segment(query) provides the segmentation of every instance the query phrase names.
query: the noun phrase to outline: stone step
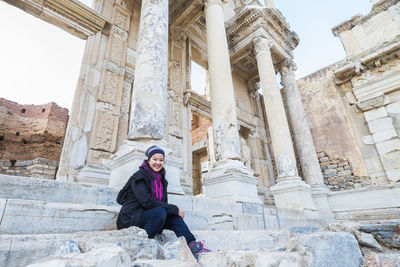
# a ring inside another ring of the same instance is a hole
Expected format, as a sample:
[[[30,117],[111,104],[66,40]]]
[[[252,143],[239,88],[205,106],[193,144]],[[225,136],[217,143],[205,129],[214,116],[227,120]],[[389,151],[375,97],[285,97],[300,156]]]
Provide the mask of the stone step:
[[[5,175],[0,174],[0,198],[11,199],[39,200],[48,202],[61,203],[72,203],[79,204],[113,206],[118,205],[115,200],[119,190],[105,186],[100,186],[63,182],[38,178],[25,177]]]
[[[35,234],[58,233],[71,233],[79,231],[93,231],[112,230],[116,229],[116,219],[121,208],[117,206],[89,205],[68,203],[60,203],[48,202],[37,200],[11,199],[0,199],[0,234]],[[185,211],[185,221],[191,230],[262,230],[265,228],[261,215],[257,214],[230,214],[220,213],[213,211],[190,211]]]
[[[162,242],[156,240],[148,239],[144,230],[134,227],[118,231],[82,232],[70,234],[49,234],[27,235],[0,235],[0,262],[5,263],[5,266],[23,266],[41,261],[43,259],[53,255],[58,255],[74,252],[84,253],[100,247],[117,245],[126,250],[131,257],[132,262],[140,259],[163,260],[170,260],[177,259],[177,244],[180,240],[170,231],[164,231],[161,238]],[[274,248],[283,246],[289,237],[289,231],[195,231],[194,233],[198,240],[205,239],[208,247],[213,250],[234,249],[258,250]]]

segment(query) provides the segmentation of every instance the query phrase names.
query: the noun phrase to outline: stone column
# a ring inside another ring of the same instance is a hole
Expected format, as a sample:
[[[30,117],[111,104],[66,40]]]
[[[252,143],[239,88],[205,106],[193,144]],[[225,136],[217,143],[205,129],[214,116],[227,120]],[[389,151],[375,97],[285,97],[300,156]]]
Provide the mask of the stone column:
[[[168,0],[142,0],[139,34],[139,38],[137,48],[137,55],[135,69],[135,78],[133,87],[130,120],[128,138],[113,157],[109,167],[111,169],[110,186],[120,188],[132,174],[140,165],[145,158],[144,153],[149,146],[153,145],[157,145],[163,148],[166,153],[166,159],[165,166],[167,179],[169,183],[168,193],[183,194],[183,190],[180,186],[180,167],[182,163],[178,158],[173,156],[172,150],[168,148],[166,141],[164,140],[166,126],[167,104],[168,60]]]
[[[240,144],[237,123],[236,107],[233,86],[229,56],[224,21],[224,14],[221,0],[206,0],[206,25],[207,35],[208,57],[209,73],[211,92],[211,109],[215,148],[216,160],[240,159]]]
[[[307,116],[304,109],[300,94],[297,87],[294,71],[295,67],[294,63],[286,60],[280,71],[282,79],[282,84],[284,88],[286,101],[292,127],[300,160],[305,182],[312,186],[323,185],[323,178],[319,162],[313,140],[307,119]]]
[[[257,180],[254,178],[253,171],[244,166],[240,160],[240,143],[237,123],[236,106],[233,87],[228,47],[226,36],[224,21],[224,12],[221,0],[205,0],[205,9],[208,53],[208,61],[211,96],[211,107],[214,145],[216,161],[215,166],[209,176],[204,182],[207,196],[215,198],[249,202],[260,202],[257,195]]]
[[[277,81],[271,54],[272,43],[265,38],[259,37],[254,42],[254,49],[256,56],[261,84],[264,97],[264,103],[271,137],[273,153],[274,155],[278,173],[277,184],[270,189],[274,195],[276,206],[282,208],[316,209],[311,199],[310,186],[305,184],[298,175],[295,156],[289,128],[281,95],[279,86]]]
[[[165,132],[166,122],[167,100],[166,96],[167,90],[168,68],[168,0],[143,0],[142,2],[139,37],[135,73],[135,78],[133,90],[131,109],[130,124],[128,136],[129,140],[154,139],[163,139]]]
[[[282,66],[280,70],[282,83],[285,93],[285,98],[292,128],[294,133],[297,150],[300,160],[305,182],[312,187],[312,196],[318,210],[324,214],[324,218],[329,221],[334,217],[329,205],[327,197],[329,190],[324,184],[320,165],[307,119],[307,117],[296,82],[294,71],[296,67],[294,63],[291,60],[287,59]]]

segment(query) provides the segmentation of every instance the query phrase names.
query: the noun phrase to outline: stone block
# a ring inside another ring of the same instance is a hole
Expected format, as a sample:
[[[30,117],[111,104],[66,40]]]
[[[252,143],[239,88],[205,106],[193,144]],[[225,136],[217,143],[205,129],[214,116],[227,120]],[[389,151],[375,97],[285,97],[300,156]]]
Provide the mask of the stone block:
[[[234,228],[234,229],[243,230],[261,230],[265,229],[265,227],[263,215],[253,214],[239,214],[233,218],[234,220],[233,224]]]
[[[50,202],[70,203],[74,203],[96,205],[117,205],[115,201],[118,190],[104,186],[95,186],[76,183],[71,183],[42,179],[23,177],[9,176],[0,174],[0,198],[39,200]]]
[[[232,231],[194,231],[193,233],[197,240],[205,240],[207,248],[212,250],[233,249],[258,250],[275,248],[277,247],[281,247],[285,244],[289,237],[289,231],[285,230],[273,230],[265,231],[253,230],[247,231],[243,230],[239,231],[236,230]]]
[[[371,135],[366,135],[368,136],[363,136],[362,138],[362,142],[367,145],[373,145],[374,143],[374,141]]]
[[[365,266],[386,266],[391,267],[400,266],[400,253],[393,253],[387,252],[389,253],[370,253],[367,258],[366,256]]]
[[[185,211],[192,211],[193,209],[193,197],[191,196],[187,196],[175,195],[169,194],[168,197],[168,201],[169,203],[177,205],[180,208]]]
[[[380,243],[386,247],[391,248],[400,248],[400,237],[398,233],[400,225],[400,223],[398,222],[378,222],[380,223],[376,223],[364,224],[359,227],[359,230],[368,233],[372,234]]]
[[[317,267],[322,266],[353,267],[356,266],[363,266],[363,258],[359,247],[354,235],[346,232],[317,232],[308,234],[298,235],[290,239],[286,245],[287,251],[297,251],[299,250],[311,252],[312,256],[312,264],[307,266]]]
[[[241,203],[243,208],[243,213],[248,214],[263,214],[263,205],[259,204],[251,203],[242,202],[244,203]]]
[[[387,113],[392,114],[400,114],[400,101],[396,102],[395,102],[387,105],[386,108]]]
[[[383,118],[371,121],[368,122],[368,126],[371,133],[373,134],[377,132],[382,131],[388,130],[394,128],[392,118],[386,117],[384,118]]]
[[[6,262],[6,266],[10,267],[25,266],[39,261],[56,254],[65,244],[65,242],[71,240],[77,243],[82,253],[86,253],[103,246],[118,246],[122,248],[129,254],[132,261],[142,258],[152,259],[159,258],[164,259],[164,251],[160,244],[155,239],[148,239],[145,231],[136,227],[115,231],[81,232],[70,234],[54,234],[32,235],[0,235],[0,262]]]
[[[387,177],[389,181],[394,183],[395,182],[399,182],[400,180],[400,169],[396,169],[394,170],[390,170],[386,171]]]
[[[393,139],[394,138],[398,138],[397,132],[396,132],[394,128],[391,129],[374,133],[373,136],[374,142],[377,143]]]
[[[219,200],[207,198],[200,196],[194,196],[193,199],[193,210],[196,211],[203,211],[223,213],[232,214],[237,213],[237,209],[236,202],[227,200]]]
[[[380,156],[384,169],[387,170],[400,169],[400,151],[394,151]]]
[[[18,162],[17,160],[14,166],[17,167],[26,167],[32,165],[32,160],[19,160]]]
[[[26,200],[8,199],[7,204],[0,227],[0,234],[21,234],[66,233],[78,231],[85,231],[108,230],[116,229],[116,219],[119,211],[119,207],[100,206],[75,204],[55,203],[47,203],[42,201]]]
[[[380,107],[369,111],[364,112],[364,115],[367,122],[382,118],[387,117],[388,115],[384,107]]]
[[[278,220],[278,216],[276,215],[264,215],[265,229],[268,230],[279,230],[280,228],[279,222]]]
[[[395,140],[382,141],[384,142],[376,143],[376,146],[379,154],[382,155],[395,151],[400,151],[400,139],[393,139]]]
[[[7,199],[1,199],[0,197],[0,223],[2,220],[2,216],[3,218],[4,212],[6,207]]]
[[[240,250],[226,249],[228,250],[217,251],[206,254],[200,256],[199,260],[200,266],[211,266],[209,267],[218,266],[258,266],[263,267],[272,266],[289,267],[311,266],[312,259],[310,255],[297,253],[298,252],[289,252],[291,253],[276,251],[252,251]]]

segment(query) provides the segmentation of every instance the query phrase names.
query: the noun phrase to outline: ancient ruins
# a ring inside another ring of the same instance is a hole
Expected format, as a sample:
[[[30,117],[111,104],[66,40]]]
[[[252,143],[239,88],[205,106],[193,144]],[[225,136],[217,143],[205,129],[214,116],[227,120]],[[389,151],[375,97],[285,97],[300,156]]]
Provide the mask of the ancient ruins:
[[[226,266],[234,263],[245,266],[355,266],[391,263],[400,264],[398,229],[400,214],[400,2],[396,0],[371,0],[370,14],[354,16],[331,30],[342,42],[348,57],[299,80],[295,78],[296,63],[293,52],[300,40],[272,0],[93,0],[92,9],[75,0],[4,0],[9,3],[78,37],[87,40],[80,74],[55,181],[0,175],[0,241],[0,257],[9,266],[32,264],[52,255],[51,261],[78,262],[83,266],[90,266],[88,259],[111,260],[104,255],[114,255],[120,262],[114,266],[168,266],[193,266],[179,242],[167,233],[162,242],[146,239],[138,229],[128,229],[126,233],[145,244],[144,249],[114,230],[119,206],[114,202],[116,193],[142,161],[147,147],[156,143],[167,151],[166,164],[170,201],[185,209],[187,223],[199,238],[207,239],[212,249],[221,251],[201,257],[201,266]],[[191,89],[192,61],[202,66],[207,74],[207,84],[203,95]],[[120,245],[116,247],[97,247],[102,243]],[[24,243],[40,247],[26,249]],[[320,249],[329,246],[329,253]],[[73,257],[63,255],[76,252]],[[76,231],[89,231],[81,235]]]

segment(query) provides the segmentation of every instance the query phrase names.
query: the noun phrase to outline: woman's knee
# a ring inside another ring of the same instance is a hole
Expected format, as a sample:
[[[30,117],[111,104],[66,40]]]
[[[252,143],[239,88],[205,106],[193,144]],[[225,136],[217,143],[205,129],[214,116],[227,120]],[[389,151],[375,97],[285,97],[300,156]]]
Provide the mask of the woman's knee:
[[[154,219],[158,219],[163,222],[165,222],[166,221],[167,213],[165,209],[160,207],[152,209],[152,213],[151,217]]]

